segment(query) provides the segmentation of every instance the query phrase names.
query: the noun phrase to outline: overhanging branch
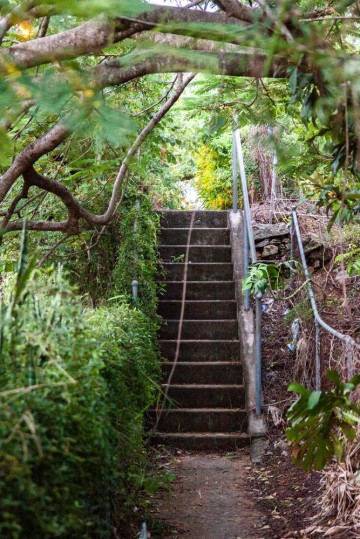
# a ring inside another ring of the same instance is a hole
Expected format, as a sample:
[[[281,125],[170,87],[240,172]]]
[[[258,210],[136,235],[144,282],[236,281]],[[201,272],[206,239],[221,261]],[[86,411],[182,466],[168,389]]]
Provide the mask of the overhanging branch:
[[[170,25],[169,32],[182,33],[186,35],[188,31],[186,27],[189,23],[226,24],[233,24],[238,25],[242,23],[235,18],[229,18],[225,13],[216,13],[172,7],[165,7],[157,8],[140,15],[137,19],[118,18],[115,22],[97,19],[93,19],[75,28],[42,38],[32,40],[9,47],[0,51],[0,65],[8,62],[17,68],[26,69],[48,63],[63,61],[98,52],[110,44],[118,42],[136,33],[155,28],[160,25],[163,32],[166,32],[166,24],[180,23],[184,26],[176,28]],[[199,37],[205,37],[205,32],[199,27]]]
[[[71,234],[75,234],[79,232],[79,223],[80,219],[84,219],[88,224],[92,228],[110,223],[122,198],[123,186],[125,178],[132,160],[139,148],[148,136],[177,101],[185,89],[194,77],[194,75],[190,75],[186,80],[179,84],[175,91],[141,132],[131,146],[125,158],[122,163],[115,180],[110,201],[106,210],[103,214],[99,215],[94,214],[83,207],[67,188],[62,184],[54,180],[45,177],[37,172],[31,163],[23,172],[24,181],[28,191],[30,186],[35,186],[53,194],[61,199],[68,212],[68,219],[65,221],[49,222],[41,221],[29,221],[28,226],[29,230],[43,231],[62,231]],[[5,227],[5,232],[13,231],[22,229],[22,221],[9,222]],[[18,200],[10,206],[16,206]]]

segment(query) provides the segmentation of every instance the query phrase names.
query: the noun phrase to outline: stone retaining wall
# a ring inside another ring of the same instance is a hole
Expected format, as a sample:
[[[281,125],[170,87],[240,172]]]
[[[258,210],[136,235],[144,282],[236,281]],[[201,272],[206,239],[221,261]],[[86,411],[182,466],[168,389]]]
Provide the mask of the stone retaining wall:
[[[276,262],[290,259],[290,231],[288,226],[284,223],[269,224],[257,223],[253,225],[256,250],[258,261],[263,260],[267,262]],[[309,236],[303,237],[304,248],[308,264],[315,269],[322,267],[324,262],[328,261],[331,255],[330,251],[326,249],[322,243]]]

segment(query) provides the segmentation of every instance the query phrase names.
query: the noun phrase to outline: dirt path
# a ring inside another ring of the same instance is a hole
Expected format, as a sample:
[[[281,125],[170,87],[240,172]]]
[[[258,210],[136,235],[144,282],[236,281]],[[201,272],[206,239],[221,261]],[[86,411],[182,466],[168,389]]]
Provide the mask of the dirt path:
[[[171,467],[177,477],[172,485],[170,493],[164,492],[155,498],[153,518],[163,523],[169,531],[158,534],[151,533],[151,538],[155,537],[164,539],[171,538],[204,539],[260,539],[265,536],[261,533],[264,520],[249,489],[249,480],[250,460],[248,455],[242,453],[238,455],[190,454],[176,456]]]

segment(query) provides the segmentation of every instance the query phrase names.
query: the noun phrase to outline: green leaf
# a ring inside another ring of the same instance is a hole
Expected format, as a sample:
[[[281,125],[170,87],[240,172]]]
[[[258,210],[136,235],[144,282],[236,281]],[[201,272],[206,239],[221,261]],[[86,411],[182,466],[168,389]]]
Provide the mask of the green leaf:
[[[326,376],[334,385],[338,387],[340,386],[342,382],[339,373],[335,370],[329,370],[326,374]]]
[[[356,431],[352,426],[345,422],[341,422],[340,425],[339,425],[342,430],[346,436],[349,441],[353,441],[355,439],[356,435]],[[351,414],[346,414],[348,416]],[[344,415],[345,416],[345,412]]]
[[[356,416],[355,415],[345,411],[343,413],[344,417],[353,422],[360,423],[360,417]]]
[[[129,146],[132,138],[135,132],[136,127],[134,122],[130,117],[130,116],[118,110],[102,105],[92,119],[92,122],[96,121],[96,125],[94,135],[96,145],[99,151],[104,146],[106,142],[110,143],[113,147],[118,148],[121,146]]]
[[[300,384],[296,383],[293,383],[289,385],[287,390],[290,391],[292,391],[300,394],[301,395],[306,396],[309,394],[309,390]]]
[[[360,384],[360,374],[356,374],[358,375],[355,375],[351,378],[350,383],[352,383],[355,387]]]
[[[308,400],[307,407],[309,410],[313,410],[318,404],[320,400],[322,393],[322,391],[314,391],[316,392],[312,392]]]

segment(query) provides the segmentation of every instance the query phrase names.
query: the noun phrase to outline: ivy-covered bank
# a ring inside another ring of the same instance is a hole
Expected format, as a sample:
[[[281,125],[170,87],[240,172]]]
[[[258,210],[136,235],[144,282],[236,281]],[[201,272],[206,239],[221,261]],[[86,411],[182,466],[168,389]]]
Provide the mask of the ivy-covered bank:
[[[135,506],[142,483],[146,457],[143,440],[143,420],[145,411],[156,399],[159,362],[156,342],[157,318],[151,315],[156,307],[156,290],[153,284],[156,255],[154,244],[156,229],[156,216],[151,217],[150,207],[146,213],[152,235],[144,234],[136,260],[122,254],[126,241],[116,254],[114,283],[118,283],[111,298],[102,298],[99,308],[89,308],[87,298],[78,293],[63,270],[53,266],[39,271],[27,257],[24,245],[17,275],[8,274],[1,284],[2,295],[0,351],[0,536],[8,539],[27,538],[111,538],[113,525],[120,535],[126,531],[126,512]],[[132,303],[121,278],[132,274],[134,270],[140,283],[145,282],[137,306]],[[119,227],[120,234],[134,228],[134,211],[129,209],[128,214]],[[145,225],[138,223],[138,227],[144,232]]]

